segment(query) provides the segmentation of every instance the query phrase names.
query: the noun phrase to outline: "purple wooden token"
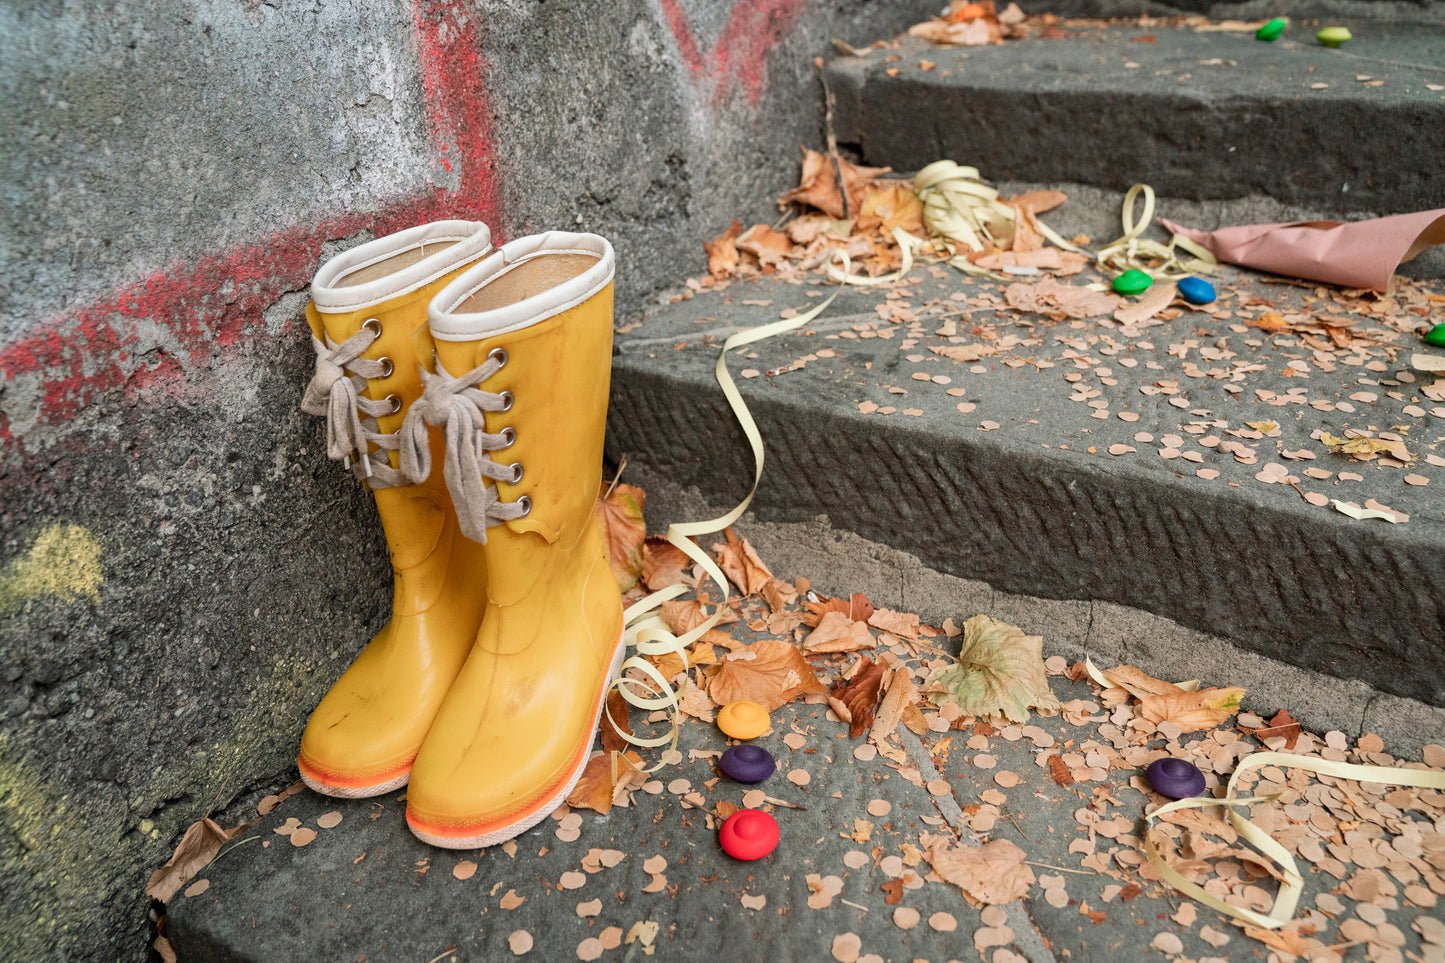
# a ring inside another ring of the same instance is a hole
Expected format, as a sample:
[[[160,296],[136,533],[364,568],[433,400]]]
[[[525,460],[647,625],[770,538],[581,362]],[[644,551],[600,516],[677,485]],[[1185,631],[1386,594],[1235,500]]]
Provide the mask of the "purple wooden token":
[[[730,748],[724,752],[719,762],[720,770],[732,780],[747,784],[756,784],[765,781],[777,770],[774,758],[765,748],[750,744],[742,744]]]
[[[1149,765],[1146,771],[1146,777],[1153,788],[1162,795],[1172,799],[1190,798],[1201,794],[1205,788],[1205,779],[1203,774],[1196,766],[1185,760],[1174,758],[1162,758]]]

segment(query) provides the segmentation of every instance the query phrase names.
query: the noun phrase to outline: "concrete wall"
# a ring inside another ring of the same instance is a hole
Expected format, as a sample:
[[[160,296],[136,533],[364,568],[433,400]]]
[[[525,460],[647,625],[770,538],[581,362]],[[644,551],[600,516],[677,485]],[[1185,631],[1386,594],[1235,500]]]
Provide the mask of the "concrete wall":
[[[813,60],[834,36],[861,45],[924,18],[937,0],[625,0],[604,4],[564,0],[30,0],[0,7],[0,191],[0,747],[0,959],[116,960],[144,958],[147,874],[165,859],[183,827],[215,805],[236,812],[287,775],[307,712],[388,613],[389,568],[373,508],[353,480],[324,458],[322,426],[296,409],[312,360],[301,317],[310,276],[325,257],[376,235],[442,216],[484,217],[500,240],[547,228],[587,229],[610,236],[618,250],[621,310],[701,265],[700,243],[736,217],[769,218],[768,197],[795,175],[798,144],[819,142],[820,110]]]

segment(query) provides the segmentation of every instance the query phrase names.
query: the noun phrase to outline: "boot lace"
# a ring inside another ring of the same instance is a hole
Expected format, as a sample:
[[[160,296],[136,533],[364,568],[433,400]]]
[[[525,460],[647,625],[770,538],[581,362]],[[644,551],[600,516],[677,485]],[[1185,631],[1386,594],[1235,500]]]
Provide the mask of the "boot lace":
[[[394,369],[390,358],[368,359],[360,357],[381,335],[381,323],[373,317],[367,320],[357,333],[338,344],[327,333],[323,340],[312,336],[312,345],[316,355],[315,370],[301,403],[301,409],[308,414],[325,416],[327,421],[327,452],[330,459],[340,461],[375,488],[397,487],[408,483],[403,472],[391,467],[389,458],[371,459],[372,446],[384,453],[398,448],[396,435],[379,432],[377,418],[400,411],[401,399],[395,393],[377,401],[364,396],[369,379],[389,376]]]
[[[494,482],[520,483],[524,472],[521,463],[505,465],[492,460],[489,453],[509,448],[516,441],[516,431],[511,426],[492,434],[485,430],[484,413],[509,411],[515,401],[510,391],[488,392],[476,387],[506,365],[509,356],[504,348],[492,349],[483,364],[459,377],[453,377],[434,355],[434,373],[422,370],[423,394],[408,410],[399,433],[401,472],[414,484],[430,476],[432,464],[427,426],[442,427],[445,439],[443,473],[464,536],[484,545],[487,527],[526,516],[532,508],[528,495],[508,503],[500,500]]]

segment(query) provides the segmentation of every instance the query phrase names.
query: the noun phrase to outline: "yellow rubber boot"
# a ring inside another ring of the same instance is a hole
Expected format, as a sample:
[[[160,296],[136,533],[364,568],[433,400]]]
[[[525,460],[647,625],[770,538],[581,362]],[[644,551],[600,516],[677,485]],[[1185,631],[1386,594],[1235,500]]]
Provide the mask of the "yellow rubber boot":
[[[449,495],[440,478],[415,484],[400,470],[397,432],[422,390],[412,337],[425,324],[427,303],[451,280],[491,250],[488,227],[472,221],[443,221],[407,230],[361,245],[327,262],[316,275],[307,314],[317,355],[316,374],[307,390],[302,410],[328,417],[328,454],[347,463],[374,493],[392,564],[394,587],[391,618],[326,695],[310,718],[300,744],[299,767],[303,780],[318,793],[352,798],[378,795],[407,783],[415,756],[448,689],[470,650],[485,604],[485,561],[480,546],[460,535]],[[439,435],[422,440],[440,456],[443,440]]]
[[[510,242],[446,287],[431,304],[429,328],[436,355],[435,369],[423,376],[435,401],[423,416],[432,424],[444,423],[447,440],[445,469],[465,534],[484,543],[488,574],[486,611],[474,645],[417,757],[407,798],[409,827],[422,840],[450,849],[494,845],[526,830],[561,805],[577,780],[589,755],[607,688],[622,659],[622,612],[616,581],[603,554],[593,507],[600,483],[611,361],[613,252],[607,241],[594,235],[551,233]]]

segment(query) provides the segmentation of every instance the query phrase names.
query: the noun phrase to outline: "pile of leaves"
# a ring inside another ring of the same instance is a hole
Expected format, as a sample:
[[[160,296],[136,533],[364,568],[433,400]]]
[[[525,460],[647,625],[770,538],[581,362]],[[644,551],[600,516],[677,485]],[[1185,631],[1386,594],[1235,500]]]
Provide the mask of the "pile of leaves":
[[[704,288],[723,280],[777,274],[785,276],[824,270],[836,250],[846,252],[854,271],[874,278],[899,269],[904,261],[898,232],[917,240],[917,259],[947,262],[980,274],[1021,269],[1021,273],[1077,274],[1089,264],[1086,255],[1050,246],[1037,217],[1068,200],[1062,191],[1034,191],[1003,199],[985,226],[983,243],[974,250],[949,239],[942,215],[926,207],[927,191],[916,191],[912,179],[886,178],[892,169],[859,166],[840,156],[804,148],[800,184],[778,200],[787,215],[774,227],[759,222],[744,230],[739,220],[704,246],[709,262]]]
[[[1053,716],[1064,710],[1049,688],[1040,638],[984,615],[935,627],[924,624],[917,615],[876,607],[861,592],[844,599],[819,596],[804,577],[791,582],[775,577],[751,544],[730,528],[710,552],[735,589],[720,623],[687,648],[687,666],[674,654],[645,657],[674,687],[682,716],[711,725],[719,707],[738,700],[754,701],[772,712],[796,700],[828,705],[853,738],[863,738],[906,776],[916,772],[896,737],[900,726],[919,736],[976,725],[1027,723],[1031,712]],[[699,626],[718,605],[705,572],[668,540],[645,535],[643,490],[615,482],[599,494],[597,512],[607,554],[626,605],[647,593],[683,583],[691,595],[663,604],[663,620],[679,635]],[[1140,717],[1190,733],[1219,725],[1237,710],[1242,689],[1196,691],[1154,678],[1127,664],[1111,670],[1102,700],[1110,708],[1138,696]],[[603,725],[602,744],[568,801],[571,806],[606,813],[615,805],[625,805],[647,779],[640,760],[617,731],[632,733],[626,702],[614,692],[606,708],[614,726]],[[746,642],[722,627],[740,622],[761,637]],[[666,712],[650,713],[648,725],[666,724]],[[951,655],[942,643],[958,639],[958,655]],[[654,688],[642,673],[633,673],[640,687]],[[1081,679],[1087,667],[1077,664],[1069,673]]]

